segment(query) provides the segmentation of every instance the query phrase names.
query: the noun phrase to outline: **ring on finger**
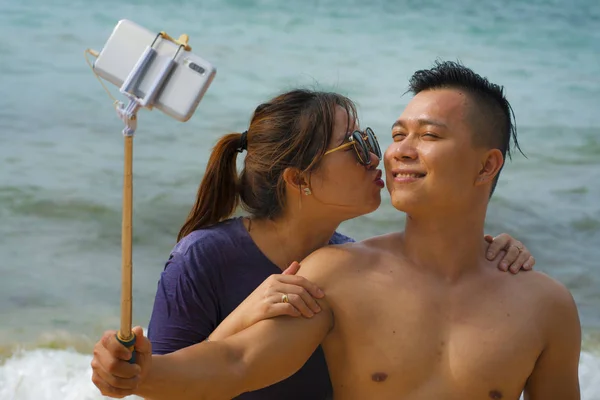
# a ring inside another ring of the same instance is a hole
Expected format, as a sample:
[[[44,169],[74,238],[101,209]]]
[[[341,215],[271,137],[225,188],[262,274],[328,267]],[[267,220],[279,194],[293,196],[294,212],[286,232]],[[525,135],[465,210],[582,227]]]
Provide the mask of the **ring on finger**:
[[[281,298],[281,302],[284,303],[289,303],[289,298],[287,294],[283,294]]]
[[[517,248],[519,252],[522,252],[523,250],[523,246],[522,244],[520,245],[513,244],[513,246]]]

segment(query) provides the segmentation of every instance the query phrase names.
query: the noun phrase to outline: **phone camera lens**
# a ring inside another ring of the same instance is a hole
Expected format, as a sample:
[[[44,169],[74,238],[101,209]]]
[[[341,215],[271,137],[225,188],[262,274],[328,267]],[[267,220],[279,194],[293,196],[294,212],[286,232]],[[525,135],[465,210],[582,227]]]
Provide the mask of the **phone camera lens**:
[[[202,67],[192,62],[193,63],[189,63],[189,67],[195,71],[201,74],[203,74],[205,73],[205,69]]]

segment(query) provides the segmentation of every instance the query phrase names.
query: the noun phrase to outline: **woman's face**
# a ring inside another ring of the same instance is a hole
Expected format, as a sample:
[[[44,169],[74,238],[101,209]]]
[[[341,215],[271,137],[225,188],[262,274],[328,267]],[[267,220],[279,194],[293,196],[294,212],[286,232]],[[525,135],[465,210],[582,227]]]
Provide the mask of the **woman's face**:
[[[353,145],[342,148],[324,156],[317,169],[310,175],[310,185],[311,195],[307,196],[303,195],[303,201],[310,197],[310,206],[315,208],[315,212],[323,213],[329,217],[338,216],[341,221],[370,213],[377,209],[381,202],[381,190],[384,186],[382,172],[378,167],[380,160],[375,154],[370,153],[371,164],[367,166],[361,164],[358,159]],[[329,149],[334,149],[347,142],[350,134],[358,128],[352,120],[348,125],[348,114],[342,107],[338,107],[334,131],[330,140]]]

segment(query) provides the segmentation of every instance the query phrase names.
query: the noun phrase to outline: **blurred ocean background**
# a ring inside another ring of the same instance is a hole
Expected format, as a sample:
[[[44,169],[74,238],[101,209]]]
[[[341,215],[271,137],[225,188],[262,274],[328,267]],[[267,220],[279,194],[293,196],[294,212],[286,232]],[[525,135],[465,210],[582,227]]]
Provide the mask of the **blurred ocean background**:
[[[158,111],[141,111],[134,150],[134,324],[147,326],[157,282],[179,228],[191,206],[212,146],[221,134],[245,129],[255,105],[282,91],[298,86],[336,90],[357,101],[362,124],[372,126],[384,147],[390,143],[390,126],[411,97],[405,93],[408,79],[414,70],[430,67],[436,58],[459,60],[504,87],[515,112],[520,140],[528,158],[516,155],[503,172],[489,212],[487,233],[507,232],[522,240],[536,256],[537,268],[564,282],[573,293],[579,308],[584,335],[580,372],[583,400],[600,400],[600,3],[596,0],[455,0],[318,0],[288,1],[264,0],[82,1],[0,0],[0,260],[0,399],[102,399],[90,380],[91,346],[105,330],[119,327],[121,196],[123,146],[120,121],[111,106],[111,102],[85,62],[83,52],[89,47],[99,51],[119,19],[128,18],[153,31],[163,30],[175,37],[188,32],[193,50],[218,67],[216,79],[190,122],[178,123]],[[341,231],[359,239],[401,228],[403,220],[389,203],[386,191],[379,211],[342,225]]]

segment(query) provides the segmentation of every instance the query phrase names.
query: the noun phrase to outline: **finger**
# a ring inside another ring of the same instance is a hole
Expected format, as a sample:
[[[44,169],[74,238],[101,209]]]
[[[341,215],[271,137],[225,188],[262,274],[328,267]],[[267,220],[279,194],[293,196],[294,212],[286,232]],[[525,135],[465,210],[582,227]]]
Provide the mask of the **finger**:
[[[108,350],[109,353],[111,353],[113,357],[123,360],[129,360],[131,357],[131,352],[117,340],[117,331],[107,331],[103,336],[100,342],[101,346]]]
[[[500,250],[505,249],[509,242],[510,236],[506,234],[502,234],[493,238],[493,240],[488,247],[486,257],[490,260],[494,260],[497,256]]]
[[[136,338],[134,345],[134,348],[136,352],[151,354],[151,344],[147,337],[145,337],[143,332],[143,328],[139,326],[132,328]]]
[[[102,395],[107,396],[114,398],[122,398],[132,394],[132,390],[122,389],[116,388],[104,381],[95,371],[92,376],[92,381],[97,388],[99,389]]]
[[[535,265],[535,259],[533,256],[529,256],[528,260],[524,263],[523,268],[523,269],[528,270],[532,270],[534,265]]]
[[[105,347],[107,347],[107,344],[109,340],[117,334],[117,331],[115,330],[108,330],[104,332],[102,337],[101,338],[96,344],[96,346],[99,345]]]
[[[136,377],[140,372],[140,367],[136,364],[131,364],[125,360],[117,357],[105,347],[97,344],[94,349],[94,356],[92,362],[94,363],[93,367],[103,370],[116,377],[128,379]]]
[[[315,284],[303,277],[295,275],[279,275],[278,278],[279,281],[285,284],[289,284],[293,285],[300,286],[310,293],[310,295],[317,298],[321,298],[325,295],[323,291]]]
[[[489,235],[485,234],[487,235],[484,235],[484,238],[486,242],[491,243],[495,240],[494,239],[493,236]]]
[[[300,264],[294,260],[286,270],[284,270],[282,274],[285,275],[295,275],[298,271],[300,268]]]
[[[504,258],[505,254],[506,256],[506,251],[504,250],[500,250],[496,258],[499,257],[500,257],[500,259]],[[501,266],[500,263],[499,263],[497,266],[499,270],[505,271],[507,270],[507,266],[506,265],[503,270],[502,264]]]
[[[517,247],[519,247],[520,245],[521,250],[521,254],[527,257],[524,258],[528,259],[531,255],[531,253],[528,248],[527,248],[520,242],[518,242]]]
[[[313,313],[317,313],[321,311],[320,307],[316,301],[306,290],[301,287],[297,286],[290,285],[282,289],[283,293],[287,293],[288,295],[293,294],[298,295],[306,306],[308,306]],[[301,311],[303,310],[298,309]]]
[[[302,316],[301,312],[296,309],[293,304],[289,303],[284,303],[275,301],[269,308],[266,318],[269,318],[286,315],[293,317],[298,317]]]
[[[310,318],[314,316],[315,312],[311,310],[302,297],[298,294],[289,292],[288,290],[287,295],[288,299],[288,303],[293,305],[304,317]],[[282,303],[281,296],[279,302]]]
[[[518,248],[516,246],[512,245],[508,248],[508,249],[505,256],[501,259],[500,266],[500,267],[503,271],[507,271],[509,265],[511,265],[518,257],[520,252]]]
[[[139,379],[138,375],[132,378],[123,378],[114,375],[109,372],[99,363],[97,359],[93,359],[91,364],[93,372],[99,382],[103,382],[112,388],[119,389],[129,390],[131,395],[131,391],[136,389],[138,385]]]
[[[514,246],[518,248],[521,253],[526,250],[526,249],[523,243],[517,240],[512,240],[509,244],[508,246]],[[528,250],[527,251],[528,253]]]
[[[522,252],[520,252],[518,256],[516,261],[514,261],[510,267],[510,272],[514,274],[518,273],[521,269],[530,256],[529,255]]]

